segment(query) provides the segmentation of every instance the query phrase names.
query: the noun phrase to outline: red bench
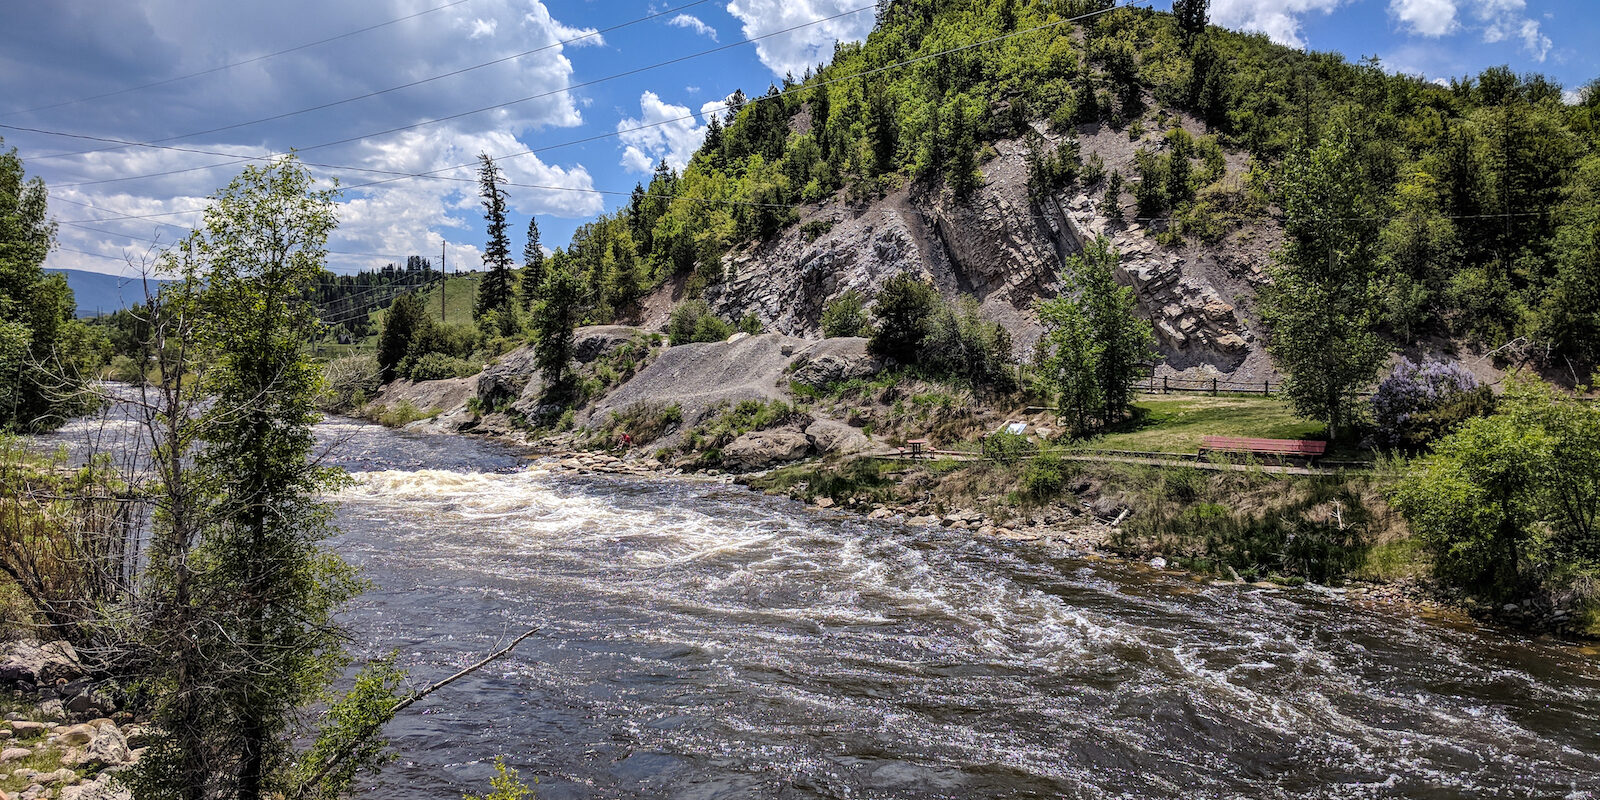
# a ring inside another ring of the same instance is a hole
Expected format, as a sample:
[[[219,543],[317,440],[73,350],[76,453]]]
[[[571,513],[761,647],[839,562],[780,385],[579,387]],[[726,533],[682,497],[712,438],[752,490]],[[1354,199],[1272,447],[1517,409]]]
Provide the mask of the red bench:
[[[1325,454],[1328,443],[1323,441],[1246,438],[1241,437],[1204,436],[1199,452],[1201,458],[1212,452],[1239,453],[1305,459],[1308,463]]]

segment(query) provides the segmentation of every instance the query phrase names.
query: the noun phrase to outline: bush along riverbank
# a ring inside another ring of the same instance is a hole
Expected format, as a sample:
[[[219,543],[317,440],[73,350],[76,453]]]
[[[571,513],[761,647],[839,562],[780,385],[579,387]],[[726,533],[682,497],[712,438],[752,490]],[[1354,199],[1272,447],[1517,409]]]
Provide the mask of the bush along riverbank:
[[[1455,609],[1525,629],[1579,637],[1600,635],[1600,595],[1576,543],[1587,541],[1576,524],[1553,527],[1540,515],[1557,504],[1537,497],[1523,500],[1516,579],[1498,579],[1495,550],[1485,550],[1472,576],[1440,562],[1472,527],[1439,511],[1423,529],[1414,523],[1439,481],[1427,478],[1457,429],[1474,419],[1496,428],[1541,426],[1564,437],[1569,475],[1583,476],[1584,405],[1573,403],[1569,421],[1557,424],[1530,409],[1555,407],[1555,395],[1512,391],[1498,409],[1479,391],[1470,416],[1450,417],[1452,406],[1396,414],[1414,427],[1421,418],[1432,433],[1407,435],[1435,445],[1382,451],[1336,442],[1334,455],[1342,462],[1369,460],[1370,468],[1342,470],[1285,470],[1270,464],[1196,464],[1194,454],[1202,434],[1299,438],[1320,435],[1320,425],[1294,416],[1277,397],[1136,396],[1122,420],[1087,433],[1045,406],[1050,395],[1028,380],[1009,380],[1006,392],[916,367],[895,366],[874,354],[866,338],[846,337],[816,341],[765,333],[673,346],[636,327],[578,328],[571,368],[582,391],[575,402],[553,408],[546,400],[531,345],[511,351],[474,377],[371,386],[363,415],[411,431],[486,435],[543,451],[550,468],[596,473],[736,475],[751,488],[827,508],[1008,538],[1051,540],[1083,552],[1188,570],[1213,580],[1332,587],[1354,598],[1424,609]],[[924,439],[936,460],[906,460],[899,449],[912,439]],[[1482,496],[1480,489],[1445,486],[1446,496]],[[1381,392],[1385,412],[1394,414],[1397,400]],[[1023,436],[1003,432],[1008,423],[1023,423]],[[1131,459],[1108,451],[1141,451]]]

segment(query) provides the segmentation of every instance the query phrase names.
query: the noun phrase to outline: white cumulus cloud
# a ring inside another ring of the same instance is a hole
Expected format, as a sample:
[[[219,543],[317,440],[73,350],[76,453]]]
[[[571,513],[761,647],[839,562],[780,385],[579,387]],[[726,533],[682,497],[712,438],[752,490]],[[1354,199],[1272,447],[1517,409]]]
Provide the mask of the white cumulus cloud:
[[[1391,0],[1389,7],[1390,14],[1412,32],[1418,35],[1432,37],[1439,37],[1452,33],[1458,28],[1456,0]]]
[[[668,24],[675,27],[685,28],[693,31],[698,34],[707,36],[714,41],[718,41],[718,35],[716,29],[697,17],[692,15],[680,13],[671,19]]]
[[[1233,29],[1264,33],[1274,42],[1296,48],[1304,48],[1306,44],[1301,32],[1301,18],[1312,12],[1331,13],[1346,0],[1214,0],[1211,6],[1211,20],[1214,24]]]
[[[1540,23],[1526,16],[1526,0],[1479,0],[1474,14],[1483,25],[1483,39],[1487,44],[1511,40],[1520,40],[1523,50],[1537,61],[1544,62],[1552,46],[1552,40],[1542,32]]]
[[[845,13],[871,5],[861,0],[730,0],[726,11],[743,23],[742,29],[747,38],[762,36],[820,20],[828,20],[756,42],[758,59],[776,76],[791,74],[799,77],[808,68],[831,60],[835,42],[862,41],[871,31],[875,22],[872,8]]]
[[[665,102],[654,92],[645,90],[640,99],[641,117],[637,119],[624,118],[618,124],[619,138],[624,147],[621,163],[628,170],[641,173],[650,173],[658,161],[664,159],[675,169],[682,170],[705,138],[706,128],[688,107]],[[705,118],[706,108],[721,108],[720,101],[702,106],[701,118]]]

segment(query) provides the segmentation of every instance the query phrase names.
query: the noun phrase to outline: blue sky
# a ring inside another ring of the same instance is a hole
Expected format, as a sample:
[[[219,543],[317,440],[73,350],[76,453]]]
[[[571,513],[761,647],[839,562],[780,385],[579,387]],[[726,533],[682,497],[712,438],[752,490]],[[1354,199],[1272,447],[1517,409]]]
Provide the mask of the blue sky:
[[[478,266],[484,234],[470,165],[480,151],[498,156],[509,180],[517,252],[528,215],[537,214],[546,247],[565,244],[575,227],[618,205],[659,157],[680,164],[700,141],[705,119],[734,88],[756,95],[784,74],[827,59],[836,41],[862,38],[870,29],[873,0],[388,0],[356,4],[290,0],[197,4],[180,0],[65,0],[8,8],[8,45],[0,54],[0,127],[0,134],[51,187],[52,213],[63,224],[49,266],[117,273],[181,236],[209,195],[242,167],[239,160],[299,148],[316,173],[347,185],[329,265],[340,271],[377,267],[415,252],[437,259],[443,243],[450,266]],[[1495,64],[1544,73],[1573,90],[1600,73],[1593,47],[1600,30],[1592,0],[1212,0],[1213,22],[1260,32],[1289,45],[1380,57],[1388,68],[1439,78],[1469,74]],[[164,149],[65,137],[40,131],[164,145]],[[436,178],[394,178],[427,171]]]

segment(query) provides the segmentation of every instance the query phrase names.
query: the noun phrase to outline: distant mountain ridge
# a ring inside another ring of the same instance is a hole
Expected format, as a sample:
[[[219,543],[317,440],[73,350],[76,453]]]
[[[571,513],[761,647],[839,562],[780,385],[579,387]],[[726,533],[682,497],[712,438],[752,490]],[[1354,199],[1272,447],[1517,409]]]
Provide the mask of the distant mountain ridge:
[[[82,318],[107,314],[142,303],[145,298],[145,287],[142,279],[71,269],[45,269],[47,273],[63,274],[74,294],[77,317]],[[153,288],[170,281],[152,279]]]

